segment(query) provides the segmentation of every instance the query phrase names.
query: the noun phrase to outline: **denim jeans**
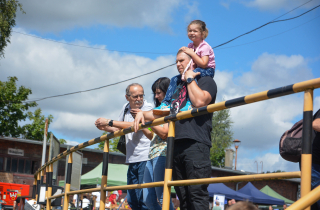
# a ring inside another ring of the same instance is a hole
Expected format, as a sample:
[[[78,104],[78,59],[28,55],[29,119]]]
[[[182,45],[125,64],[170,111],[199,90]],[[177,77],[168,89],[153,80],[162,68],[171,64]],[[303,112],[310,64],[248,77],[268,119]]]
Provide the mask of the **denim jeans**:
[[[163,181],[164,179],[165,168],[166,160],[166,156],[159,156],[147,161],[145,170],[144,174],[143,183],[147,183],[154,182]],[[163,194],[163,187],[157,187],[155,188],[143,188],[143,200],[147,207],[151,210],[161,210],[162,208]],[[173,210],[173,205],[170,198],[170,210]],[[159,205],[158,201],[160,202],[161,206]]]
[[[320,165],[316,164],[313,163],[312,166],[311,183],[311,188],[312,190],[318,186],[320,185]],[[316,203],[319,210],[320,208],[320,200],[319,200],[312,206],[316,206]],[[317,208],[313,208],[311,209],[315,209]]]
[[[181,82],[181,75],[177,75],[170,79],[170,84],[167,90],[166,95],[162,102],[163,103],[167,105],[170,105],[173,94],[177,86],[177,84]],[[195,78],[196,83],[197,82],[197,78],[198,79],[201,77],[209,76],[213,78],[215,73],[215,69],[211,68],[204,69],[200,68],[197,68],[192,71],[196,72],[200,72],[200,75]]]
[[[147,161],[141,161],[143,162],[131,163],[129,165],[127,175],[127,183],[128,185],[133,184],[142,184],[143,182],[143,177],[146,164]],[[147,206],[144,204],[143,199],[143,193],[142,189],[132,189],[127,191],[127,199],[128,203],[132,209],[133,210],[139,210],[143,209],[144,210],[148,210]]]
[[[210,178],[211,176],[210,147],[204,144],[191,139],[180,139],[175,141],[174,145],[173,164],[173,180],[199,179],[200,178]],[[180,210],[191,210],[208,209],[209,205],[209,201],[208,184],[200,184],[202,185],[179,186],[175,186],[176,192],[180,201]]]

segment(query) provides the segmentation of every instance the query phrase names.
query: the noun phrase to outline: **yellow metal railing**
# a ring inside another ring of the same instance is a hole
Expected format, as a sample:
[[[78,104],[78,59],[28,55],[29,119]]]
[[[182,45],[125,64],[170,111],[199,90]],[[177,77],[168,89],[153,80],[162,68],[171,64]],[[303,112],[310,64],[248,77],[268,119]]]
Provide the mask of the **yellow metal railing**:
[[[213,104],[203,107],[156,119],[154,121],[145,123],[145,125],[140,124],[139,129],[151,127],[169,122],[169,131],[167,141],[167,157],[164,181],[158,182],[111,187],[107,187],[107,178],[108,168],[106,164],[108,164],[109,144],[109,139],[123,135],[134,131],[133,126],[128,128],[93,139],[73,147],[67,150],[55,157],[50,161],[41,166],[35,174],[35,182],[39,187],[40,177],[43,179],[44,172],[47,168],[47,172],[52,173],[52,164],[56,161],[69,155],[66,182],[66,188],[64,193],[59,195],[51,196],[52,189],[50,189],[50,183],[47,195],[47,209],[50,209],[50,200],[54,198],[65,196],[63,210],[68,210],[68,199],[69,195],[100,191],[101,195],[100,204],[100,210],[104,210],[106,191],[135,189],[140,188],[159,187],[164,186],[163,203],[162,209],[169,209],[170,197],[170,190],[172,186],[178,186],[227,182],[250,181],[278,179],[301,178],[301,198],[287,209],[310,209],[310,205],[320,199],[320,186],[311,191],[311,165],[312,157],[311,152],[311,147],[313,104],[313,89],[320,88],[320,78],[314,79],[282,87],[249,95],[242,97]],[[301,162],[301,172],[291,172],[260,174],[224,177],[186,180],[172,181],[172,159],[175,131],[175,121],[189,118],[239,106],[295,93],[301,92],[304,91],[303,136]],[[74,191],[70,192],[70,186],[72,157],[71,153],[102,141],[105,141],[104,147],[102,179],[100,188],[96,188]],[[38,196],[38,188],[33,188],[37,190],[35,194],[36,199]]]

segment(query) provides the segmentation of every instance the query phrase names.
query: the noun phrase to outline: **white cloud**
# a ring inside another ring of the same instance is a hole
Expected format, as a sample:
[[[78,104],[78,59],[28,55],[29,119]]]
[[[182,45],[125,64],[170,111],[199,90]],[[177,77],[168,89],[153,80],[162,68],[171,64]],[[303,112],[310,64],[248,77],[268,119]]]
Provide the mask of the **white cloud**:
[[[237,170],[241,170],[253,172],[257,172],[257,168],[258,169],[258,173],[270,171],[271,172],[279,170],[288,172],[293,171],[299,171],[299,165],[300,164],[296,163],[289,162],[281,158],[282,157],[278,154],[268,153],[265,154],[260,156],[256,156],[255,158],[242,158],[238,156],[239,157],[237,163]],[[254,162],[257,161],[257,163]]]
[[[75,146],[79,144],[79,142],[74,141],[66,140],[66,145],[70,145]]]
[[[6,56],[1,63],[0,81],[5,81],[8,76],[17,76],[19,80],[18,84],[32,89],[31,99],[88,89],[109,84],[151,71],[164,66],[174,63],[174,56],[167,56],[151,59],[140,56],[115,53],[67,46],[19,35],[13,34],[10,45],[6,49]],[[152,99],[151,84],[158,78],[165,75],[170,78],[178,73],[174,66],[156,73],[114,86],[95,91],[45,100],[38,103],[44,114],[53,114],[54,120],[49,129],[58,137],[62,135],[67,139],[80,141],[92,139],[103,134],[94,125],[94,121],[99,117],[117,119],[121,108],[126,101],[124,97],[126,86],[133,82],[140,82],[145,88],[145,93],[149,103]],[[280,166],[286,171],[290,170],[289,165],[283,165],[283,161],[273,156],[278,146],[279,139],[283,132],[291,127],[294,119],[302,115],[303,105],[303,94],[295,94],[295,95],[279,98],[231,109],[231,116],[234,123],[233,127],[234,137],[242,141],[238,154],[238,163],[244,160],[243,164],[252,161],[252,157],[260,157],[264,162],[266,170],[278,170]],[[230,71],[224,70],[217,70],[215,78],[218,85],[218,102],[223,96],[226,100],[246,95],[299,82],[313,78],[307,59],[301,55],[279,55],[264,53],[252,62],[252,70],[237,77]],[[320,96],[315,98],[315,108],[320,106]],[[267,166],[268,156],[271,166]],[[82,45],[91,46],[84,41]],[[95,46],[103,48],[105,46]]]
[[[171,64],[175,61],[173,56],[159,57],[153,60],[145,57],[132,55],[123,55],[106,51],[101,51],[67,46],[15,34],[11,38],[11,43],[6,49],[6,56],[1,63],[1,68],[0,81],[6,81],[8,76],[17,76],[19,80],[18,84],[32,89],[32,94],[28,99],[35,99],[55,95],[90,89],[121,81]],[[58,137],[57,132],[71,138],[80,138],[89,140],[103,134],[94,125],[94,121],[99,117],[104,117],[114,119],[118,119],[121,108],[125,102],[125,87],[131,83],[136,82],[143,84],[145,90],[146,98],[150,103],[152,98],[151,91],[151,85],[158,78],[165,75],[174,76],[177,72],[176,67],[171,67],[153,74],[113,86],[89,92],[87,92],[40,101],[38,103],[44,114],[51,114],[55,117],[49,129]],[[83,42],[82,45],[90,46],[87,43]],[[103,46],[95,46],[103,48]]]
[[[24,27],[32,30],[36,30],[42,32],[57,32],[68,29],[72,29],[78,27],[88,27],[94,25],[104,25],[120,27],[142,27],[147,26],[155,29],[168,31],[170,30],[169,25],[172,21],[172,16],[177,9],[184,9],[186,13],[196,13],[197,9],[196,7],[189,7],[188,4],[181,0],[168,0],[156,1],[142,0],[118,1],[82,1],[80,2],[75,0],[65,1],[60,0],[54,1],[48,1],[30,0],[23,3],[23,8],[27,14],[18,13],[17,18],[17,23],[20,27]]]
[[[279,170],[292,171],[291,166],[278,155],[278,146],[281,135],[293,125],[293,121],[297,118],[302,117],[303,109],[303,93],[299,93],[292,95],[268,100],[234,108],[231,108],[231,116],[233,123],[234,139],[239,139],[241,142],[238,152],[238,162],[243,163],[244,170],[255,171],[257,170],[244,166],[246,164],[253,165],[252,157],[259,157],[266,165],[263,167],[270,171]],[[227,100],[263,91],[288,85],[306,80],[313,79],[312,71],[308,66],[308,60],[301,55],[279,55],[264,53],[252,63],[251,70],[237,77],[234,76],[232,72],[220,70],[216,71],[215,81],[217,81],[218,91],[218,100],[223,98]],[[320,103],[319,96],[315,100],[315,107]],[[272,151],[271,155],[263,153]]]

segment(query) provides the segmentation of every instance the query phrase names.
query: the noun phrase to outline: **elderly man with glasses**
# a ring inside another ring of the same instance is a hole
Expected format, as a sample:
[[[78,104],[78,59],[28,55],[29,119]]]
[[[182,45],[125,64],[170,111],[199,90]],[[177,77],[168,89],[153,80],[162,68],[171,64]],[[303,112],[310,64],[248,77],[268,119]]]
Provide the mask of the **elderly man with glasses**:
[[[153,138],[153,133],[147,129],[143,129],[143,130],[136,133],[132,133],[126,134],[126,163],[130,163],[129,164],[127,175],[127,184],[142,184],[145,166],[148,159],[148,156],[150,144],[150,140],[148,140]],[[144,98],[144,91],[142,86],[138,83],[134,83],[129,85],[126,89],[126,100],[129,102],[124,105],[117,121],[112,120],[104,118],[100,118],[96,120],[95,124],[98,129],[103,130],[109,132],[114,132],[124,128],[127,128],[133,125],[134,119],[130,113],[131,109],[140,109],[143,111],[150,111],[153,107],[152,105],[142,98]],[[132,190],[128,190],[127,198],[128,202],[132,209],[148,209],[143,202],[143,198],[142,189],[134,189]]]

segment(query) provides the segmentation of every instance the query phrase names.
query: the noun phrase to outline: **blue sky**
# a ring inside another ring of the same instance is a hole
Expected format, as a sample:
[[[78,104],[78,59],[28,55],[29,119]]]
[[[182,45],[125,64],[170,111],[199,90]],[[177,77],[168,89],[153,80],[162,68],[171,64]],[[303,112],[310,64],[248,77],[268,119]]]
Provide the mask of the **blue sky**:
[[[186,27],[191,20],[198,19],[205,21],[209,30],[209,35],[206,41],[214,47],[266,23],[288,12],[285,16],[278,19],[285,19],[299,15],[320,4],[319,0],[308,1],[304,0],[291,1],[287,0],[242,0],[197,1],[165,0],[160,2],[148,1],[96,1],[90,2],[64,1],[47,2],[31,0],[22,3],[26,14],[18,13],[16,26],[12,34],[11,41],[5,52],[5,58],[0,61],[0,80],[4,81],[9,76],[17,76],[21,85],[31,88],[33,92],[31,99],[89,89],[109,84],[155,70],[175,62],[175,54],[180,47],[185,46],[190,42],[186,35]],[[320,61],[320,24],[320,7],[294,20],[271,24],[218,48],[214,49],[217,64],[215,79],[218,85],[218,94],[217,101],[238,97],[306,80],[320,77],[319,65]],[[233,123],[234,138],[242,141],[238,154],[237,168],[250,171],[256,171],[255,160],[264,162],[263,171],[279,170],[293,171],[298,169],[297,164],[292,164],[282,160],[278,153],[278,144],[281,134],[302,117],[303,103],[303,93],[292,95],[230,110]],[[152,101],[150,86],[158,77],[165,76],[170,78],[178,73],[174,66],[159,72],[112,87],[86,93],[46,100],[38,102],[45,115],[52,114],[55,118],[49,129],[59,138],[66,138],[69,143],[82,142],[97,137],[102,133],[95,128],[94,121],[99,117],[117,119],[121,108],[125,102],[124,93],[125,87],[132,82],[139,82],[144,86],[147,100]],[[314,109],[320,109],[320,90],[314,90]],[[72,44],[84,46],[80,47],[61,44],[20,34],[21,33]],[[128,51],[132,53],[115,52],[107,50]],[[289,11],[305,3],[309,2],[294,11]],[[104,50],[93,49],[89,47],[99,48]]]

